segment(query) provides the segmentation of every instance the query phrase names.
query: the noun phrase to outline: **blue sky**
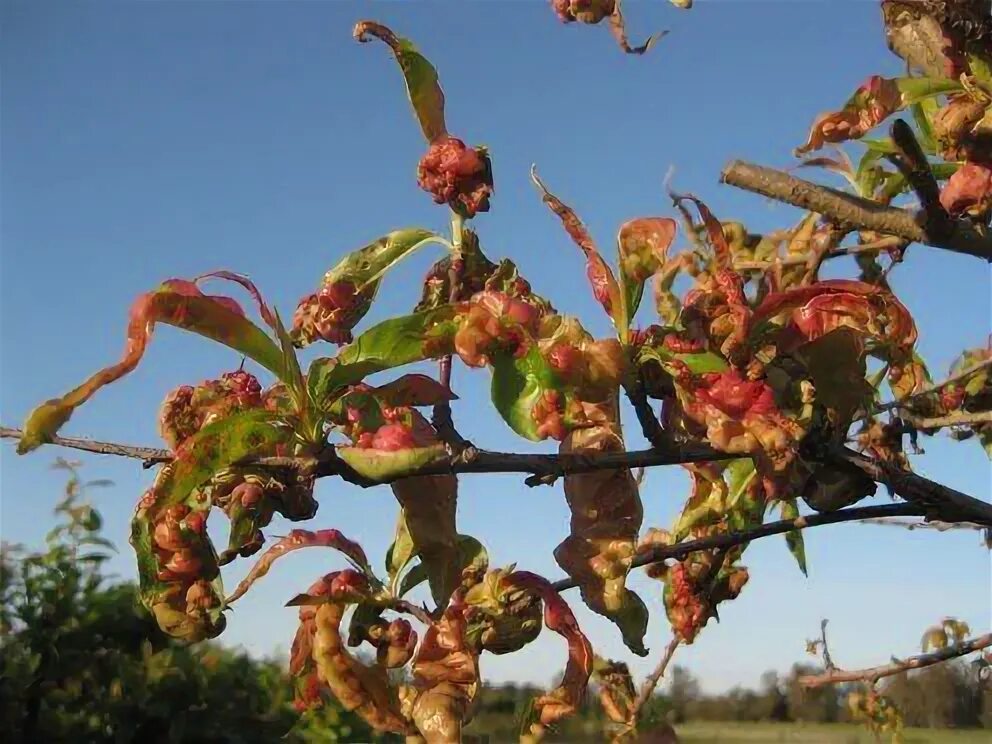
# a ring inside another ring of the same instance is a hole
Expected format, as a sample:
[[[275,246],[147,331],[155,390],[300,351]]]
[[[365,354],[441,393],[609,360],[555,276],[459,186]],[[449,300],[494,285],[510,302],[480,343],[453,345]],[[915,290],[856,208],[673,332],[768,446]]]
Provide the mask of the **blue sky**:
[[[33,405],[67,389],[120,354],[128,304],[162,280],[226,268],[250,274],[285,316],[341,255],[394,228],[417,225],[444,230],[448,215],[415,186],[414,169],[425,146],[404,96],[400,75],[383,46],[354,44],[350,28],[359,18],[374,17],[414,40],[437,66],[447,95],[449,128],[457,137],[491,147],[497,188],[492,211],[475,221],[489,256],[510,256],[539,291],[601,335],[610,330],[586,287],[580,259],[527,180],[533,161],[551,188],[578,210],[607,252],[622,220],[670,212],[662,182],[671,167],[677,189],[697,192],[720,217],[741,219],[758,231],[798,220],[799,212],[717,184],[719,169],[734,156],[786,167],[816,113],[840,104],[869,73],[900,74],[900,65],[884,48],[876,2],[698,2],[693,12],[679,12],[660,0],[624,4],[632,39],[666,27],[673,32],[643,58],[621,55],[606,29],[559,25],[546,2],[144,3],[4,3],[0,10],[2,82],[2,262],[0,266],[1,414],[4,425],[18,425]],[[780,539],[759,540],[744,555],[752,577],[743,594],[678,657],[712,690],[757,682],[760,672],[803,660],[803,643],[828,616],[836,662],[855,667],[914,650],[925,627],[950,614],[983,629],[990,625],[990,563],[976,533],[936,533],[854,525],[807,531],[810,578],[803,579]],[[234,353],[163,326],[138,370],[79,409],[65,433],[154,446],[157,404],[174,385],[198,382],[239,365]],[[915,245],[892,282],[919,322],[922,352],[939,375],[961,349],[982,343],[989,331],[989,271],[980,261]],[[567,532],[567,513],[560,486],[529,490],[517,476],[475,476],[461,481],[460,530],[484,540],[493,560],[559,577],[550,552]],[[282,603],[340,561],[332,554],[304,550],[279,564],[237,607],[223,639],[262,654],[289,647],[296,615]],[[47,469],[58,452],[50,447],[18,459],[9,442],[0,446],[2,538],[38,545],[49,527],[63,477]],[[317,526],[337,527],[380,557],[389,541],[397,507],[387,488],[364,491],[336,481],[322,481]],[[135,575],[126,539],[132,506],[153,475],[128,460],[81,456],[87,477],[114,479],[116,487],[92,494],[121,553],[109,564],[121,578]],[[488,448],[547,451],[517,440],[485,403],[488,373],[455,368],[456,417],[466,435]],[[916,462],[919,472],[989,500],[991,471],[979,445],[936,439]],[[565,658],[559,637],[546,634],[520,654],[482,659],[487,679],[548,682]],[[686,478],[677,467],[650,471],[644,484],[645,526],[668,526],[686,495]],[[408,311],[419,294],[418,281],[435,255],[428,250],[390,275],[367,323]],[[638,576],[631,582],[654,610],[647,644],[659,652],[670,637],[657,585]],[[629,659],[611,625],[581,609],[577,615],[601,654]],[[851,275],[854,266],[837,263],[830,272]],[[238,564],[228,574],[234,582],[247,568]],[[632,427],[629,445],[644,444]]]

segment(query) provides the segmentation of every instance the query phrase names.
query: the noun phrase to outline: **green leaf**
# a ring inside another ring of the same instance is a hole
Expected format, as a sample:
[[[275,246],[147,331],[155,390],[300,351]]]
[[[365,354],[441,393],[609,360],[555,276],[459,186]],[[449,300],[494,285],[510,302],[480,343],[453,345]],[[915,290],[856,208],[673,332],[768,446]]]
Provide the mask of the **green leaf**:
[[[150,340],[156,323],[166,323],[198,334],[219,342],[252,359],[282,379],[285,375],[283,355],[272,339],[241,313],[234,301],[224,297],[216,297],[203,295],[194,283],[183,280],[169,280],[155,290],[139,297],[131,307],[127,338],[126,352],[119,362],[96,373],[82,384],[60,398],[49,400],[32,411],[25,424],[23,434],[18,446],[18,454],[24,454],[51,440],[75,409],[84,403],[101,388],[130,373],[139,363]]]
[[[368,479],[376,481],[392,480],[414,472],[429,464],[440,460],[446,457],[446,450],[443,444],[392,451],[388,451],[348,446],[337,446],[337,455],[357,472]]]
[[[962,84],[958,81],[953,80],[921,77],[906,77],[894,79],[902,97],[902,106],[909,106],[922,100],[950,92],[963,90]]]
[[[288,432],[278,426],[275,415],[265,411],[250,411],[236,414],[209,424],[183,442],[177,451],[175,461],[163,467],[153,489],[155,502],[148,519],[136,518],[132,525],[132,541],[139,554],[139,568],[143,581],[155,575],[157,568],[150,541],[151,516],[156,515],[169,506],[187,502],[194,490],[206,482],[216,473],[263,448],[285,441]],[[154,570],[148,575],[140,571],[144,559],[151,559]]]
[[[725,371],[728,367],[726,360],[718,354],[708,351],[688,353],[676,353],[660,345],[650,346],[646,345],[640,348],[638,359],[638,364],[642,364],[648,361],[654,361],[660,364],[663,369],[670,374],[674,371],[670,363],[675,360],[686,365],[692,374],[697,375]]]
[[[558,389],[559,384],[552,369],[535,344],[532,344],[525,355],[519,357],[503,352],[492,354],[492,376],[491,397],[494,405],[504,420],[517,434],[533,441],[539,441],[543,438],[538,433],[538,424],[531,412],[545,392]]]
[[[308,384],[312,398],[322,408],[326,408],[336,391],[344,387],[361,381],[371,374],[422,360],[441,357],[451,352],[455,328],[453,321],[455,310],[451,305],[387,320],[369,329],[350,344],[336,357],[316,359],[309,369]]]
[[[425,137],[429,143],[447,132],[444,117],[444,95],[439,83],[435,68],[421,55],[413,44],[406,39],[396,36],[388,27],[369,21],[362,21],[357,24],[354,30],[354,37],[361,42],[368,42],[367,35],[374,36],[389,46],[403,74],[410,100]]]
[[[387,551],[385,559],[385,565],[391,586],[395,592],[395,583],[397,578],[413,559],[416,555],[416,549],[406,522],[402,513],[398,519],[394,539]]]
[[[377,284],[384,274],[404,258],[423,246],[433,242],[447,246],[447,241],[436,233],[422,228],[406,228],[391,232],[362,248],[351,252],[326,273],[322,283],[328,285],[342,280],[351,282],[360,291]]]
[[[800,569],[804,575],[808,576],[803,534],[801,530],[795,530],[785,533],[786,542],[790,552],[795,559]],[[801,516],[797,504],[795,500],[781,502],[780,507],[781,518],[791,520],[797,519]]]
[[[482,574],[487,570],[489,563],[488,554],[484,546],[476,539],[467,535],[459,535],[458,549],[459,557],[458,574],[468,570]],[[428,580],[428,570],[423,562],[417,562],[403,577],[395,596],[400,598],[419,585]]]
[[[916,137],[925,153],[932,155],[936,152],[936,143],[933,132],[932,121],[939,108],[939,102],[934,98],[929,98],[913,104],[910,108],[917,127]]]

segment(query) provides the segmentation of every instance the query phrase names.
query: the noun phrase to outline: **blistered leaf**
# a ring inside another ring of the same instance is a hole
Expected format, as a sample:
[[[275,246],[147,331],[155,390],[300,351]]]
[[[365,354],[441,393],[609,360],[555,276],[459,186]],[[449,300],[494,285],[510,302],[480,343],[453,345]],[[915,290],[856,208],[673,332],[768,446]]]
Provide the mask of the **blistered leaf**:
[[[675,221],[669,218],[642,218],[626,222],[621,226],[618,236],[618,245],[620,280],[627,314],[630,319],[634,317],[640,304],[645,282],[660,270],[667,259],[668,250],[674,239],[677,229]]]
[[[586,228],[573,210],[551,193],[537,175],[536,169],[532,167],[531,178],[542,194],[542,200],[560,219],[565,230],[585,255],[587,275],[595,298],[603,307],[621,335],[626,333],[629,323],[629,315],[624,303],[623,295],[612,271],[600,254]]]
[[[386,26],[370,21],[361,21],[354,27],[353,36],[360,42],[368,42],[367,36],[374,36],[389,46],[403,74],[410,100],[425,137],[429,142],[446,133],[444,110],[444,95],[439,83],[435,68],[422,56],[411,42],[396,35]]]
[[[583,601],[594,611],[616,623],[628,648],[640,656],[648,654],[643,642],[649,613],[638,595],[626,588],[626,577],[636,549],[643,513],[637,483],[628,468],[566,475],[564,488],[571,515],[569,536],[555,550],[555,560],[579,585]],[[602,453],[624,451],[623,439],[614,417],[609,424],[574,430],[559,447],[562,455],[597,455]]]
[[[85,382],[62,397],[45,402],[30,414],[24,426],[24,430],[17,452],[24,454],[49,441],[69,418],[75,408],[84,403],[102,387],[123,377],[137,366],[149,342],[156,323],[165,323],[211,338],[249,357],[281,378],[284,374],[283,359],[278,346],[257,326],[245,318],[239,306],[230,298],[204,295],[192,281],[173,279],[165,282],[157,289],[138,298],[130,309],[125,352],[119,362],[96,373]]]
[[[890,115],[916,102],[960,88],[960,83],[919,77],[890,79],[875,75],[870,77],[847,102],[841,111],[821,115],[814,123],[806,143],[795,151],[797,155],[821,148],[825,143],[837,143],[861,138]]]
[[[329,400],[338,389],[361,381],[370,374],[426,359],[439,358],[451,352],[455,328],[451,321],[456,313],[450,305],[384,321],[363,333],[335,357],[315,360],[309,369],[308,384],[312,396],[320,405]]]
[[[485,573],[489,565],[488,554],[485,548],[477,539],[467,535],[458,535],[458,548],[456,565],[458,575],[466,585],[472,583],[475,578]],[[396,592],[396,597],[402,597],[417,586],[428,580],[428,567],[423,563],[418,562],[404,575]]]
[[[419,228],[409,228],[394,231],[364,247],[348,254],[325,274],[316,293],[303,297],[295,311],[292,336],[295,344],[302,347],[319,339],[340,344],[351,342],[351,331],[369,310],[377,294],[383,275],[401,260],[421,247],[433,242],[447,245],[446,241],[431,231]]]
[[[186,439],[177,449],[175,459],[160,470],[152,487],[141,499],[132,522],[131,541],[138,558],[139,595],[143,604],[151,610],[161,628],[171,635],[188,640],[198,640],[219,634],[223,628],[223,595],[216,555],[205,531],[206,518],[210,503],[205,493],[196,490],[217,472],[229,467],[239,460],[285,440],[287,432],[277,426],[277,417],[265,411],[252,411],[233,415],[210,424]]]
[[[789,532],[785,533],[785,539],[790,552],[793,556],[804,575],[808,575],[803,535],[802,530],[794,530]],[[780,512],[782,519],[788,519],[793,520],[798,519],[800,515],[798,507],[795,500],[790,501],[782,501],[780,507]]]
[[[307,547],[331,547],[343,553],[365,574],[371,576],[372,572],[364,552],[359,544],[348,539],[335,529],[326,529],[315,531],[295,529],[277,542],[265,552],[226,600],[229,605],[245,594],[256,581],[267,574],[275,560],[290,552]]]
[[[946,631],[940,626],[935,626],[927,630],[922,639],[921,646],[923,652],[927,652],[931,650],[940,650],[946,648],[948,644],[948,637]]]
[[[491,395],[493,404],[504,420],[517,434],[533,441],[539,441],[554,433],[541,430],[542,421],[535,417],[535,409],[544,397],[559,399],[562,395],[556,390],[560,385],[546,359],[540,353],[537,347],[532,345],[521,358],[503,353],[495,354],[492,360],[493,372]]]
[[[865,344],[855,331],[847,328],[839,328],[802,347],[801,354],[815,387],[815,400],[831,411],[835,423],[845,430],[855,411],[872,399],[873,392],[865,380],[866,372]]]
[[[347,601],[355,600],[344,596],[342,600],[332,601],[316,608],[313,621],[312,653],[320,677],[344,708],[355,712],[377,731],[387,731],[405,734],[413,733],[410,724],[402,714],[396,689],[390,684],[385,667],[378,665],[366,666],[347,652],[340,630],[340,625]]]

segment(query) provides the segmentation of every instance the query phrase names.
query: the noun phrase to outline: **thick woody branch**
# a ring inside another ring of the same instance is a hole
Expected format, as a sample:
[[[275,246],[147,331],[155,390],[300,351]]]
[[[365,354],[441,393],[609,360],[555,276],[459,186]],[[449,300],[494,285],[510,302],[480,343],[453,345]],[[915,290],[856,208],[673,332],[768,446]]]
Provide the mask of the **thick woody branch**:
[[[930,480],[911,472],[905,471],[883,462],[867,457],[848,448],[840,448],[831,458],[834,462],[853,465],[877,482],[885,485],[892,491],[906,500],[923,508],[928,519],[952,522],[972,522],[986,526],[992,526],[992,505],[956,490]]]
[[[992,411],[979,411],[975,412],[963,411],[956,411],[948,415],[933,417],[919,417],[907,414],[902,416],[905,421],[918,429],[926,430],[957,426],[972,426],[992,423]]]
[[[912,213],[899,208],[887,206],[828,187],[816,184],[777,170],[741,161],[732,161],[721,174],[722,182],[820,214],[838,226],[873,231],[992,261],[992,235],[981,232],[968,222],[960,220],[948,220],[945,229],[934,231],[921,224]]]
[[[888,664],[864,669],[850,671],[839,669],[830,669],[822,674],[803,676],[798,679],[800,686],[808,689],[833,684],[848,682],[866,682],[871,684],[882,678],[942,663],[992,646],[992,632],[945,648],[933,653],[920,655],[901,660],[895,660]]]

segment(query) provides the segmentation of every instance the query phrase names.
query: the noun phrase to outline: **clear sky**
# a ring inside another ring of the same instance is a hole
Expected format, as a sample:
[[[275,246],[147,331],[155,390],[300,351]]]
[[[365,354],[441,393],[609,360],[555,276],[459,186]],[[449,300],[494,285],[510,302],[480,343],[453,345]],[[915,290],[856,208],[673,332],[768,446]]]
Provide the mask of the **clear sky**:
[[[604,28],[560,25],[544,0],[511,2],[105,3],[4,2],[0,9],[2,81],[2,384],[0,408],[4,425],[19,425],[32,406],[67,389],[121,354],[127,307],[134,297],[164,279],[226,268],[250,274],[285,316],[341,255],[395,228],[416,225],[445,230],[447,214],[418,189],[413,172],[425,145],[409,111],[398,70],[384,47],[352,42],[352,23],[371,16],[414,40],[440,70],[452,133],[492,150],[497,190],[491,212],[475,220],[489,256],[510,256],[541,293],[603,335],[609,327],[587,289],[579,255],[529,184],[527,170],[534,161],[551,188],[577,209],[609,254],[617,226],[630,217],[671,213],[661,185],[671,167],[677,188],[697,192],[720,217],[742,219],[755,230],[786,226],[800,213],[718,184],[719,168],[734,156],[786,167],[816,113],[840,104],[869,73],[899,74],[899,61],[885,50],[876,2],[698,2],[692,12],[679,12],[662,0],[625,3],[632,40],[666,27],[673,32],[644,57],[625,57]],[[852,524],[806,532],[810,577],[804,580],[779,538],[757,541],[745,554],[752,581],[679,658],[712,690],[757,683],[760,672],[804,659],[804,642],[828,616],[836,662],[854,667],[914,651],[925,627],[951,614],[979,629],[990,625],[990,564],[975,532],[937,534]],[[171,387],[216,376],[240,363],[235,353],[163,326],[138,370],[79,409],[64,433],[155,446],[157,405]],[[989,271],[980,261],[915,245],[892,280],[920,326],[920,348],[938,375],[963,348],[982,344],[989,331]],[[560,487],[528,489],[517,476],[475,476],[461,481],[460,530],[483,539],[493,560],[559,577],[550,552],[567,532],[567,512]],[[340,562],[334,553],[311,550],[286,558],[239,604],[222,639],[262,654],[288,648],[296,616],[283,602]],[[59,451],[51,447],[17,459],[10,442],[2,444],[2,538],[40,545],[63,479],[47,468]],[[327,479],[319,484],[320,511],[313,526],[336,527],[362,543],[379,566],[395,520],[395,501],[387,488],[365,491]],[[120,553],[110,565],[120,577],[134,577],[133,555],[126,541],[132,506],[153,477],[132,461],[81,455],[87,477],[113,479],[117,486],[93,495]],[[487,448],[548,451],[517,440],[485,403],[489,373],[455,368],[456,417],[466,435]],[[916,462],[919,472],[989,500],[990,467],[979,445],[937,439]],[[565,660],[560,638],[546,634],[520,654],[482,659],[488,679],[548,682]],[[669,525],[686,495],[686,477],[677,467],[650,471],[644,485],[645,527]],[[391,274],[366,324],[410,310],[419,295],[419,278],[437,255],[427,251]],[[657,585],[638,576],[632,582],[654,611],[647,643],[658,653],[670,637]],[[601,654],[629,659],[612,625],[582,609],[577,615]],[[228,572],[233,582],[247,569],[243,561]],[[837,264],[830,272],[853,275],[853,265]],[[304,358],[331,352],[326,347],[305,350]],[[630,446],[644,445],[631,426]]]

